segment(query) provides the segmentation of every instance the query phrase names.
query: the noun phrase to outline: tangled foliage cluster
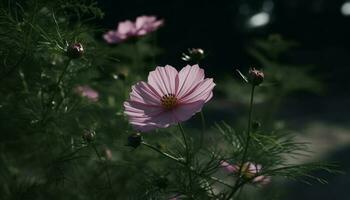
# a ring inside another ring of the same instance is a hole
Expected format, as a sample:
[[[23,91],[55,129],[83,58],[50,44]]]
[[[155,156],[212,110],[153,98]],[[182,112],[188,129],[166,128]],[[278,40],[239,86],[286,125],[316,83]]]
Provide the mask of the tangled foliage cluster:
[[[0,199],[239,199],[243,187],[250,185],[260,186],[273,180],[277,177],[296,179],[309,183],[315,181],[326,182],[323,179],[309,175],[310,171],[318,169],[330,170],[331,165],[319,163],[299,164],[290,163],[289,158],[307,154],[307,144],[297,142],[285,132],[277,131],[264,131],[258,124],[252,122],[254,89],[259,91],[260,87],[241,73],[243,79],[252,89],[247,129],[242,131],[236,131],[226,122],[205,122],[204,113],[200,112],[193,117],[201,120],[202,128],[197,131],[184,122],[168,128],[153,130],[150,134],[139,133],[132,127],[124,113],[123,103],[128,99],[131,86],[136,82],[145,79],[148,72],[154,69],[156,59],[162,51],[155,45],[155,34],[145,34],[116,45],[105,43],[101,36],[105,31],[93,26],[104,15],[95,2],[87,0],[10,0],[0,2],[0,58],[1,62],[0,81],[0,130]],[[191,49],[184,57],[187,61],[196,62],[204,57],[203,50]],[[266,60],[256,51],[251,50],[263,63],[264,67],[278,65],[271,60]],[[272,76],[278,70],[272,67],[267,74]],[[260,42],[260,47],[266,50],[267,46]],[[298,85],[288,87],[295,89]]]

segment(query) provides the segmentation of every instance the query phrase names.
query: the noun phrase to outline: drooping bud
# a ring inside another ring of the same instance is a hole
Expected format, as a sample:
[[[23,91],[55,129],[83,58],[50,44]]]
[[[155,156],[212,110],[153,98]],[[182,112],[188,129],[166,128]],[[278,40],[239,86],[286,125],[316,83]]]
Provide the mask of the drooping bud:
[[[82,57],[84,53],[84,49],[81,43],[73,43],[71,44],[70,44],[67,48],[66,52],[68,57],[72,59],[76,59]]]
[[[254,68],[250,68],[249,70],[248,79],[249,83],[255,86],[257,86],[261,84],[263,82],[264,78],[264,73],[262,71],[258,70],[257,70]]]
[[[85,130],[84,134],[82,135],[82,139],[86,142],[90,143],[91,142],[94,140],[96,134],[95,131],[91,130]]]
[[[128,142],[127,146],[132,146],[130,147],[136,148],[140,145],[142,141],[142,137],[140,133],[136,133],[134,134],[133,134],[129,136],[128,137]]]
[[[194,62],[197,63],[203,59],[205,58],[205,54],[203,49],[199,48],[192,48],[187,50],[187,53],[182,53],[182,60],[190,62]]]

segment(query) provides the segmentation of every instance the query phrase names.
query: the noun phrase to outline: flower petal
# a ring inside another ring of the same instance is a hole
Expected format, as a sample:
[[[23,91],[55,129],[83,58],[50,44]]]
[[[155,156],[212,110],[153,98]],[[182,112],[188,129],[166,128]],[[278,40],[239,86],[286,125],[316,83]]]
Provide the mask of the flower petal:
[[[125,107],[124,113],[128,116],[129,120],[129,123],[137,130],[144,132],[152,130],[158,128],[165,128],[169,126],[169,125],[177,122],[177,120],[174,115],[172,111],[165,110],[161,107],[159,106],[152,106],[133,101],[128,101],[124,102],[124,109]]]
[[[205,103],[205,101],[199,101],[195,102],[186,104],[181,104],[176,107],[173,111],[178,123],[179,122],[185,121],[189,119],[198,112],[201,111],[201,110]]]
[[[177,77],[178,73],[176,69],[169,65],[164,66],[166,67],[157,67],[154,71],[150,72],[149,76],[148,77],[148,83],[156,90],[158,94],[161,94],[161,96],[168,94],[175,94],[177,89],[178,83]]]
[[[130,35],[135,34],[136,30],[135,26],[133,22],[129,20],[125,20],[127,21],[120,22],[118,26],[117,32],[121,34]]]
[[[160,102],[161,97],[153,87],[147,83],[143,82],[138,82],[137,84],[132,87],[132,91],[130,94],[130,101],[134,101],[139,102],[144,104],[155,105],[159,105],[159,107],[161,103]]]
[[[202,101],[206,102],[209,101],[212,96],[212,91],[215,86],[215,83],[214,83],[212,78],[208,78],[198,84],[191,92],[179,99],[180,102],[183,103],[190,103],[198,101]]]
[[[179,86],[176,95],[179,99],[180,98],[186,95],[192,91],[203,79],[204,81],[204,70],[202,69],[197,65],[193,65],[193,66],[188,65],[185,67],[179,72],[178,76],[179,82]]]

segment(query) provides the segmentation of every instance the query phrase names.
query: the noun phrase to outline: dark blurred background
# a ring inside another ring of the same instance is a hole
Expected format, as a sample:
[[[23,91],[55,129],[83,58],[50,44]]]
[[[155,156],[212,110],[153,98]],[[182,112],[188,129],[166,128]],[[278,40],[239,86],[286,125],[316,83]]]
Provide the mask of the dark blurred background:
[[[288,52],[285,59],[292,64],[308,64],[316,66],[315,75],[325,83],[325,92],[322,97],[318,96],[309,96],[308,101],[314,104],[307,105],[305,112],[314,112],[314,109],[308,110],[309,106],[315,107],[319,110],[334,111],[341,114],[336,117],[332,116],[325,116],[337,122],[348,122],[347,114],[348,110],[350,85],[347,80],[350,73],[350,26],[350,1],[342,0],[295,0],[291,1],[265,0],[236,0],[215,2],[211,1],[189,1],[183,0],[173,1],[151,0],[134,0],[124,1],[100,0],[99,3],[106,15],[103,21],[103,28],[110,29],[116,28],[118,22],[127,19],[133,19],[142,14],[156,15],[165,19],[165,27],[159,30],[157,34],[159,44],[165,53],[160,58],[159,65],[171,64],[180,67],[186,64],[180,59],[182,53],[188,48],[199,47],[205,49],[208,55],[202,66],[213,75],[219,77],[222,73],[233,72],[233,68],[246,69],[251,66],[259,67],[254,59],[248,55],[245,49],[252,39],[266,37],[270,34],[277,33],[288,39],[298,42],[300,45]],[[316,98],[314,103],[311,98]]]
[[[259,63],[248,54],[246,49],[253,39],[264,38],[271,34],[277,33],[300,44],[291,50],[282,58],[287,62],[292,64],[315,65],[312,74],[323,82],[323,91],[319,93],[294,93],[283,103],[282,110],[278,113],[279,117],[289,120],[294,130],[304,133],[300,136],[313,142],[312,149],[318,157],[337,162],[342,170],[349,172],[350,166],[349,148],[350,140],[349,126],[350,86],[348,79],[350,72],[350,1],[342,0],[259,0],[194,1],[184,0],[171,1],[157,0],[130,0],[126,1],[104,0],[98,0],[99,4],[105,13],[105,17],[102,22],[102,29],[115,29],[118,22],[128,19],[132,20],[141,14],[155,15],[165,20],[165,26],[157,32],[158,44],[164,51],[163,55],[159,57],[159,65],[170,64],[179,68],[186,64],[180,59],[182,53],[188,48],[197,47],[203,48],[208,54],[207,58],[202,65],[210,75],[217,78],[234,72],[234,67],[244,70],[251,66],[259,67]],[[316,199],[320,200],[337,199],[349,199],[347,190],[350,185],[350,178],[348,174],[329,175],[330,185],[307,186],[292,182],[289,186],[288,199]]]

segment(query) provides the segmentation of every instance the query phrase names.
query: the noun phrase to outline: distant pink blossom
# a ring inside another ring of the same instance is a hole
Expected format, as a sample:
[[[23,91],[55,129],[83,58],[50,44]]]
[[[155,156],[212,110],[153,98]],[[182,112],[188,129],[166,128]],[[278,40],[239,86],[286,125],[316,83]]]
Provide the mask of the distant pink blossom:
[[[78,86],[74,88],[74,91],[78,94],[83,97],[85,97],[89,100],[93,102],[97,102],[99,97],[99,93],[95,90],[90,87],[91,86],[84,85],[82,86]]]
[[[260,184],[264,185],[269,183],[271,180],[271,178],[267,176],[261,175],[257,175],[262,172],[262,167],[260,164],[256,164],[249,162],[245,162],[247,163],[243,164],[241,172],[244,177],[249,178],[253,178],[252,181],[252,183]],[[240,166],[238,165],[231,164],[226,161],[222,160],[224,161],[220,161],[220,166],[224,168],[227,172],[232,173],[239,173],[240,169]]]
[[[167,64],[165,67],[158,67],[153,71],[149,73],[148,82],[139,82],[132,87],[129,100],[124,102],[125,113],[128,118],[130,123],[136,130],[144,132],[150,131],[157,128],[165,128],[172,124],[185,121],[191,118],[193,115],[201,110],[205,103],[211,99],[213,95],[212,91],[215,85],[212,78],[205,78],[204,71],[197,65],[192,66],[188,65],[178,72],[175,68]]]
[[[154,16],[140,16],[138,17],[137,17],[135,22],[133,22],[129,20],[124,21],[119,23],[117,28],[118,29],[109,31],[103,35],[103,38],[109,43],[119,43],[130,38],[135,37],[143,36],[158,29],[159,27],[163,25],[163,20],[159,20]]]
[[[220,166],[224,168],[227,172],[232,173],[236,173],[238,170],[240,168],[235,165],[233,165],[225,161],[220,161]]]

